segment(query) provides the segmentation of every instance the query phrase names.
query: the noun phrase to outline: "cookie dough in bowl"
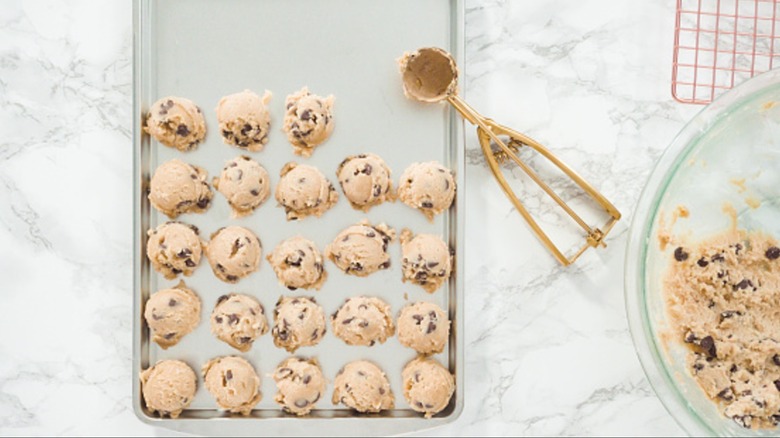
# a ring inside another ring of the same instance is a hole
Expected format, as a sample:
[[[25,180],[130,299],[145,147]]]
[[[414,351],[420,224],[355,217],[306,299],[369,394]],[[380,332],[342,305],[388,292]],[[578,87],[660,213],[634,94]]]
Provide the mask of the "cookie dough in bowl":
[[[377,205],[387,200],[394,200],[394,194],[392,188],[391,172],[382,158],[373,154],[362,154],[346,158],[339,166],[337,172],[337,178],[346,197],[354,209],[367,211],[373,206]]]
[[[226,356],[213,359],[204,365],[202,371],[206,388],[213,397],[220,408],[236,414],[249,415],[255,405],[260,402],[262,395],[260,389],[261,381],[253,366],[246,360],[237,356]]]
[[[301,347],[317,345],[326,333],[326,325],[325,314],[321,306],[312,297],[280,297],[274,312],[274,325],[272,332],[275,345],[292,353]]]
[[[273,377],[278,389],[275,400],[282,408],[286,412],[300,416],[307,415],[313,409],[325,390],[326,381],[318,363],[315,359],[306,359],[295,357],[291,357],[279,364],[274,373]]]
[[[376,342],[383,343],[389,338],[393,336],[395,329],[389,305],[384,301],[376,297],[357,296],[359,297],[348,298],[342,306],[331,316],[331,324],[335,335],[349,345],[373,346]]]
[[[263,306],[254,298],[248,295],[232,293],[234,294],[223,295],[219,298],[211,316],[211,332],[223,341],[242,352],[249,351],[256,339],[266,333],[269,329]]]
[[[436,161],[415,163],[408,166],[401,176],[398,191],[398,198],[407,205],[422,212],[431,222],[436,215],[450,208],[455,197],[456,191],[456,185],[453,172]]]
[[[223,142],[253,152],[261,151],[268,140],[270,121],[270,113],[266,107],[271,100],[271,93],[266,90],[262,98],[250,90],[243,91],[226,96],[221,99],[216,109],[216,113]]]
[[[367,276],[379,270],[388,269],[391,263],[387,250],[389,245],[395,237],[395,231],[384,224],[373,226],[368,221],[364,220],[341,231],[332,242],[326,247],[326,257],[332,261],[338,268],[348,274],[362,277]]]
[[[453,263],[452,251],[449,247],[440,237],[430,234],[419,234],[414,236],[410,230],[404,229],[401,233],[400,239],[402,250],[402,282],[410,282],[423,287],[427,292],[432,293],[448,280],[451,274]]]
[[[220,229],[211,235],[211,239],[205,248],[205,252],[214,273],[219,279],[229,283],[234,283],[256,271],[261,260],[262,248],[259,238],[253,232],[246,228],[237,226],[228,226]]]
[[[205,122],[201,109],[190,100],[182,97],[169,96],[158,100],[151,107],[143,130],[163,145],[175,148],[183,152],[192,150],[205,138],[206,130]]]
[[[148,230],[147,255],[153,268],[160,273],[167,279],[172,279],[181,274],[187,276],[191,275],[200,262],[202,250],[202,245],[197,227],[179,222],[172,221],[159,225],[156,229]]]
[[[202,168],[189,164],[177,159],[173,159],[164,163],[157,168],[150,181],[150,186],[148,198],[152,206],[172,219],[184,213],[201,213],[208,209],[213,195],[207,181],[207,172]]]
[[[400,311],[397,322],[399,342],[406,347],[411,348],[421,354],[436,354],[441,353],[449,340],[450,324],[447,313],[434,303],[426,302],[415,302],[407,305]]]
[[[437,361],[431,358],[419,357],[407,363],[402,372],[402,379],[405,399],[413,410],[424,413],[426,418],[429,418],[446,408],[455,390],[455,382],[452,374]]]
[[[305,157],[311,156],[315,147],[326,141],[334,128],[332,111],[334,99],[332,95],[325,98],[310,93],[307,87],[303,87],[302,89],[286,98],[286,111],[283,129],[286,134],[295,154]]]
[[[283,167],[280,173],[281,177],[276,189],[276,199],[280,206],[284,207],[288,220],[297,220],[312,215],[319,217],[338,202],[338,194],[330,181],[316,168],[312,166],[290,162]]]
[[[152,294],[145,304],[144,317],[150,329],[152,341],[157,343],[161,348],[166,349],[176,344],[186,335],[194,330],[200,322],[201,301],[193,291],[187,287],[183,280],[172,288],[162,289]]]
[[[194,371],[184,362],[177,360],[164,360],[158,362],[152,367],[141,372],[140,376],[143,398],[146,406],[152,413],[156,413],[161,416],[168,416],[175,419],[191,404],[197,389],[197,377]]]
[[[280,284],[291,290],[295,290],[299,288],[319,290],[328,276],[323,267],[323,258],[313,242],[300,236],[296,236],[279,243],[267,259],[272,266]]]
[[[268,198],[270,193],[270,180],[269,175],[265,168],[249,157],[242,155],[227,162],[223,169],[219,178],[214,178],[211,184],[225,197],[233,212],[233,217],[242,217],[250,214]]]
[[[387,376],[378,366],[371,362],[364,360],[359,360],[346,364],[338,373],[334,382],[334,390],[331,402],[335,405],[340,403],[359,412],[368,413],[375,413],[394,408],[394,397]]]

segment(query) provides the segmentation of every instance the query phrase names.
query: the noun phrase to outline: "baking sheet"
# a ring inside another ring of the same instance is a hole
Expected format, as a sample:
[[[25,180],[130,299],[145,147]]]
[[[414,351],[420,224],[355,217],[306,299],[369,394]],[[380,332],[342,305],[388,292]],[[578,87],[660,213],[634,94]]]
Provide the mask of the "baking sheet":
[[[138,381],[134,385],[134,404],[140,419],[167,427],[184,428],[191,422],[198,431],[207,432],[209,422],[199,420],[219,418],[221,432],[227,423],[262,421],[264,433],[272,434],[274,421],[288,431],[305,423],[301,433],[382,434],[422,428],[451,421],[459,414],[463,403],[462,317],[463,191],[459,189],[454,208],[429,223],[423,215],[399,202],[382,204],[366,213],[352,209],[334,178],[337,166],[346,156],[370,151],[383,157],[392,171],[395,187],[402,172],[411,162],[437,160],[455,170],[460,188],[464,180],[462,123],[448,107],[418,104],[404,99],[395,60],[404,52],[425,46],[437,46],[450,50],[462,66],[462,1],[452,0],[164,0],[136,0],[135,105],[135,268],[134,373],[162,359],[182,359],[197,371],[212,357],[237,354],[249,360],[261,375],[263,399],[247,420],[221,413],[202,383],[190,408],[177,420],[155,418],[143,407]],[[233,286],[215,278],[205,257],[193,276],[184,280],[202,299],[201,324],[177,345],[164,351],[150,341],[142,315],[143,304],[151,292],[175,285],[179,280],[167,280],[151,269],[145,256],[146,231],[169,219],[149,206],[144,194],[151,174],[159,164],[175,157],[207,169],[210,178],[219,174],[226,161],[240,154],[250,155],[268,170],[274,191],[282,166],[290,160],[315,165],[335,184],[341,196],[337,205],[321,217],[289,222],[272,197],[251,216],[232,220],[228,204],[218,191],[207,214],[184,214],[177,219],[198,226],[204,241],[221,226],[238,225],[251,229],[262,239],[264,257],[258,271]],[[455,373],[457,390],[449,407],[429,421],[410,409],[403,396],[400,371],[416,352],[400,345],[396,337],[373,347],[348,346],[329,331],[318,346],[300,348],[295,355],[318,358],[329,384],[313,414],[300,421],[284,413],[272,399],[277,389],[269,374],[289,353],[274,346],[270,333],[259,338],[248,353],[239,352],[210,334],[209,316],[218,297],[231,292],[248,293],[261,301],[272,325],[272,311],[279,296],[313,295],[330,316],[348,297],[365,294],[381,297],[391,305],[394,318],[406,301],[432,301],[449,310],[452,326],[449,346],[435,358]],[[415,285],[401,283],[399,242],[390,245],[391,268],[363,278],[348,276],[326,261],[328,277],[321,291],[289,291],[279,284],[265,257],[281,240],[299,234],[314,241],[321,252],[341,229],[365,218],[374,223],[386,222],[399,234],[402,229],[442,235],[456,252],[456,266],[450,281],[432,295]],[[214,109],[222,96],[249,88],[261,95],[266,88],[274,94],[269,106],[272,119],[270,139],[262,152],[249,153],[222,143]],[[308,160],[294,155],[281,129],[285,96],[306,85],[317,95],[335,94],[334,133]],[[169,95],[188,97],[202,108],[207,124],[207,138],[194,152],[183,153],[159,144],[141,133],[142,116],[154,100]],[[330,403],[333,377],[344,364],[357,359],[373,360],[387,373],[396,401],[396,409],[377,415],[362,415]]]

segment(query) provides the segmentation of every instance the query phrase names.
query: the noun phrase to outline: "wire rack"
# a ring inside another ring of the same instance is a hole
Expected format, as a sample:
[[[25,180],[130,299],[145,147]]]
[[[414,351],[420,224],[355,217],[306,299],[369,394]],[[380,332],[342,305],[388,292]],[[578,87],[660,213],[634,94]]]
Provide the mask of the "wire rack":
[[[724,91],[755,75],[772,69],[779,55],[775,53],[775,48],[780,48],[776,32],[780,32],[779,15],[780,0],[677,0],[676,25],[673,62],[672,94],[675,99],[684,103],[707,104]]]

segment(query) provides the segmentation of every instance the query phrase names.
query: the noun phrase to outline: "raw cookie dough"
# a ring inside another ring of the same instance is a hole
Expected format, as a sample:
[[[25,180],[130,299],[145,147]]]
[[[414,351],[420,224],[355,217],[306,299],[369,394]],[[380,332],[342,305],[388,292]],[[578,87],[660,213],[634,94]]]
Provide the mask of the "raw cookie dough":
[[[450,208],[456,194],[456,185],[453,173],[438,162],[433,162],[413,163],[401,175],[398,191],[399,199],[410,207],[418,209],[432,222],[434,216]]]
[[[335,205],[338,200],[338,194],[332,184],[317,168],[308,165],[289,162],[282,169],[280,173],[281,178],[277,186],[275,196],[279,204],[284,207],[287,215],[287,220],[297,220],[312,215],[319,217],[325,212]]]
[[[308,158],[312,153],[315,147],[327,140],[333,130],[332,111],[334,99],[332,95],[325,98],[310,93],[307,87],[303,87],[302,89],[286,98],[286,111],[283,129],[296,154]]]
[[[268,325],[263,306],[251,296],[233,293],[228,295],[223,295],[219,298],[211,316],[211,331],[219,339],[244,353],[251,348],[254,341],[268,331]]]
[[[394,334],[395,330],[389,304],[380,299],[373,297],[357,296],[359,297],[348,298],[342,306],[331,316],[331,323],[334,334],[349,345],[373,346],[376,342],[383,343]]]
[[[243,227],[235,226],[228,226],[220,229],[211,235],[211,241],[205,245],[205,253],[215,275],[222,280],[229,283],[235,283],[257,270],[261,259],[262,248],[259,238],[251,231]]]
[[[396,232],[383,223],[373,227],[368,221],[364,220],[341,231],[332,242],[326,247],[326,256],[340,269],[346,273],[362,277],[367,276],[381,269],[387,269],[390,265],[390,257],[387,251],[388,244],[393,241]]]
[[[313,242],[300,236],[295,236],[280,243],[266,258],[272,266],[280,284],[291,290],[295,290],[299,288],[319,290],[327,277],[323,267],[323,258]]]
[[[172,219],[183,213],[200,213],[208,210],[213,194],[207,182],[207,171],[197,166],[191,165],[177,159],[173,159],[164,163],[157,168],[150,182],[150,190],[148,198],[152,206]]]
[[[450,324],[447,314],[438,305],[428,302],[416,302],[407,305],[400,311],[397,322],[398,326],[398,338],[401,344],[414,350],[421,354],[437,354],[443,351],[449,338]]]
[[[353,208],[365,211],[369,210],[372,206],[377,205],[387,200],[394,200],[394,194],[392,190],[391,171],[381,157],[371,154],[362,154],[355,156],[351,156],[342,161],[337,171],[337,178],[346,197],[349,201]]]
[[[201,301],[193,291],[187,287],[183,280],[172,288],[160,290],[151,295],[145,305],[144,317],[151,332],[152,341],[156,342],[163,349],[176,345],[183,337],[194,330],[200,322]]]
[[[197,377],[194,371],[184,362],[177,360],[164,360],[158,362],[152,367],[141,372],[140,377],[142,388],[142,393],[146,406],[152,413],[156,413],[161,416],[168,416],[176,418],[189,406],[193,399],[197,388]]]
[[[427,292],[432,293],[440,287],[450,277],[453,261],[451,250],[445,242],[438,236],[429,234],[420,234],[413,236],[410,230],[404,229],[401,233],[400,238],[402,250],[402,282],[410,282],[422,286]]]
[[[780,421],[780,296],[780,245],[776,239],[762,234],[734,230],[713,237],[697,245],[676,246],[670,257],[670,266],[664,279],[664,291],[672,326],[672,336],[688,346],[687,365],[694,378],[705,393],[718,404],[723,414],[745,428],[757,429],[775,427]]]
[[[206,130],[205,121],[200,108],[188,99],[179,97],[169,96],[156,101],[150,109],[144,131],[164,145],[175,148],[183,152],[192,150],[205,138]]]
[[[341,403],[360,412],[376,413],[385,410],[394,408],[394,397],[387,376],[378,366],[371,362],[363,360],[351,362],[340,370],[335,379],[332,400],[333,405]]]
[[[291,357],[279,364],[273,376],[277,386],[278,390],[274,400],[280,404],[285,411],[300,416],[306,415],[313,409],[325,390],[326,381],[316,360],[312,359],[307,360],[295,357]]]
[[[206,387],[215,399],[219,407],[233,413],[249,415],[255,405],[260,402],[262,395],[260,391],[260,379],[252,365],[245,359],[235,356],[226,356],[213,359],[204,365],[202,371]]]
[[[225,196],[233,212],[233,217],[241,217],[250,214],[268,198],[270,193],[270,180],[268,172],[257,162],[246,156],[239,156],[227,162],[223,169],[219,178],[214,178],[212,183],[217,190]]]
[[[153,268],[164,275],[166,279],[174,279],[179,273],[190,277],[201,260],[202,246],[197,227],[179,222],[171,221],[160,225],[156,229],[148,230],[147,255]]]
[[[402,371],[402,377],[405,399],[413,410],[424,413],[427,419],[446,408],[455,389],[454,376],[436,360],[425,357],[418,357],[407,364]]]
[[[270,114],[266,106],[270,102],[271,94],[267,89],[262,98],[250,90],[244,91],[226,96],[221,99],[216,109],[217,118],[224,143],[254,152],[261,151],[268,140],[270,121]]]
[[[280,297],[274,312],[274,326],[271,331],[276,346],[284,349],[293,354],[300,347],[317,345],[326,333],[326,324],[324,311],[316,302],[314,298],[306,297]]]

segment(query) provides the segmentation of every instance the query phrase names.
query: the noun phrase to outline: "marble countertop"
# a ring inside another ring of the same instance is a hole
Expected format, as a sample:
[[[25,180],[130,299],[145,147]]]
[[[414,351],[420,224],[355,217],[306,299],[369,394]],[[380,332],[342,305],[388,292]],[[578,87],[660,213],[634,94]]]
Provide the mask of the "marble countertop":
[[[429,432],[441,435],[503,434],[508,435],[679,435],[684,434],[658,400],[644,376],[633,347],[624,311],[623,267],[626,238],[635,203],[653,164],[679,129],[701,108],[674,102],[670,91],[675,0],[467,0],[465,92],[470,103],[482,112],[545,143],[614,202],[625,215],[609,237],[607,249],[589,252],[571,268],[561,268],[542,248],[492,179],[471,130],[467,138],[466,329],[466,399],[464,413],[452,424]],[[131,404],[132,267],[131,262],[132,1],[23,1],[4,2],[0,10],[0,248],[2,305],[0,309],[0,435],[122,434],[165,435],[171,433],[143,424],[134,415]],[[551,215],[544,222],[555,232],[567,226]]]

